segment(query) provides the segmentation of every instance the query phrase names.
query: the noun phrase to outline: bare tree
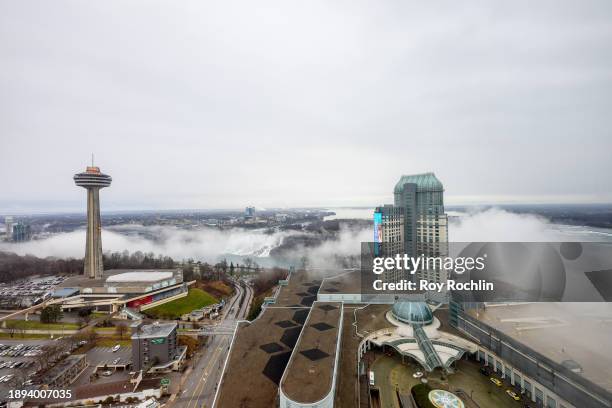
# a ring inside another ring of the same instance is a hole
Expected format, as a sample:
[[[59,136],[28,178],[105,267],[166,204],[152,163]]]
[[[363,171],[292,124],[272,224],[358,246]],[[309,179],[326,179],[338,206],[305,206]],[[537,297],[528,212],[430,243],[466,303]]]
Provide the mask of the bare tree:
[[[11,386],[18,389],[23,386],[23,384],[27,381],[28,377],[28,371],[25,369],[20,368],[18,369],[12,369],[10,373],[14,375],[13,376],[10,381],[9,384]]]
[[[64,350],[62,343],[53,342],[46,345],[42,347],[42,353],[38,357],[37,361],[40,369],[44,371],[51,367],[55,361],[57,361]]]
[[[85,326],[89,324],[93,317],[91,311],[87,311],[85,312],[79,312],[78,317],[79,315],[79,323],[82,325],[80,326]]]
[[[97,340],[99,336],[99,334],[92,328],[89,329],[83,333],[89,343],[93,345]]]
[[[65,349],[68,351],[71,351],[78,347],[78,343],[83,339],[81,334],[80,336],[80,332],[78,332],[74,334],[63,339],[62,340],[65,344],[66,345]]]
[[[6,323],[6,328],[11,338],[14,337],[15,333],[18,331],[19,325],[19,321],[15,320],[7,320]]]
[[[127,325],[124,323],[120,323],[116,325],[116,329],[115,330],[116,334],[121,338],[119,339],[123,339],[125,334],[127,333],[129,329]]]

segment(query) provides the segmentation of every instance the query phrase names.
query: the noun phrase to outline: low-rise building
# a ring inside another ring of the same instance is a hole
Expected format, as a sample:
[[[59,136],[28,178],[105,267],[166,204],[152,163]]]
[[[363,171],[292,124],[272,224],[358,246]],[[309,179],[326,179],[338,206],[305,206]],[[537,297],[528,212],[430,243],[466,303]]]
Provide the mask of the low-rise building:
[[[149,325],[137,325],[131,338],[132,342],[132,361],[134,370],[143,370],[147,372],[155,372],[177,370],[181,368],[186,352],[186,347],[182,347],[178,346],[177,332],[177,323],[156,323]]]
[[[123,272],[112,275],[107,278],[104,285],[108,293],[145,293],[182,283],[183,278],[181,269],[170,270],[143,270]]]
[[[50,389],[57,389],[64,388],[70,385],[88,365],[88,364],[85,354],[77,354],[75,355],[71,355],[58,363],[46,373],[42,380],[43,385]]]

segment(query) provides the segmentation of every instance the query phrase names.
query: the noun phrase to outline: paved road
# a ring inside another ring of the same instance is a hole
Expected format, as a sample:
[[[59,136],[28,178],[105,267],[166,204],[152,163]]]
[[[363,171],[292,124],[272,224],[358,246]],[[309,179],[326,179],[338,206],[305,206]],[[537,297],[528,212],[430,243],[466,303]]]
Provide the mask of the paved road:
[[[245,318],[248,312],[248,307],[252,298],[252,289],[244,283],[235,284],[236,293],[224,309],[217,323],[213,329],[221,334],[212,335],[207,345],[195,362],[193,369],[187,376],[180,393],[171,405],[177,407],[194,408],[211,407],[225,361],[229,353],[229,348],[233,332],[237,321]]]
[[[391,373],[395,365],[397,364],[392,358],[380,357],[373,363],[371,367],[375,374],[375,382],[380,391],[380,406],[383,408],[398,408],[397,399],[395,396],[395,388],[391,381]]]

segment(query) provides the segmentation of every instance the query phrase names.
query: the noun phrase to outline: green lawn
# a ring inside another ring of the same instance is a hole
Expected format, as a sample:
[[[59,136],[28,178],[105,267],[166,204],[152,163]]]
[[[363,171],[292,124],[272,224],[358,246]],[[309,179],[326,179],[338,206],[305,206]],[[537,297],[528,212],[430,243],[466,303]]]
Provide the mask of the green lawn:
[[[218,300],[206,292],[200,289],[194,288],[188,290],[188,296],[142,311],[153,318],[168,319],[175,319],[180,317],[184,314],[189,313],[195,309],[201,308],[208,305],[213,304],[218,302]]]
[[[431,389],[428,385],[424,384],[419,384],[412,387],[411,391],[416,403],[419,408],[435,408],[435,406],[430,402],[429,397],[429,393]]]
[[[14,340],[21,339],[45,339],[50,338],[50,336],[46,334],[36,334],[20,333],[16,333],[11,336],[10,333],[6,333],[2,332],[1,334],[0,332],[0,339],[16,339]]]
[[[79,325],[75,323],[43,323],[39,321],[35,321],[31,320],[28,321],[24,320],[7,320],[6,325],[7,329],[13,327],[26,330],[30,329],[37,330],[63,330],[61,329],[69,330],[78,329]]]
[[[120,340],[116,338],[100,338],[96,340],[96,346],[101,347],[113,347],[118,344],[122,346],[131,346],[131,340],[129,339],[124,339]]]

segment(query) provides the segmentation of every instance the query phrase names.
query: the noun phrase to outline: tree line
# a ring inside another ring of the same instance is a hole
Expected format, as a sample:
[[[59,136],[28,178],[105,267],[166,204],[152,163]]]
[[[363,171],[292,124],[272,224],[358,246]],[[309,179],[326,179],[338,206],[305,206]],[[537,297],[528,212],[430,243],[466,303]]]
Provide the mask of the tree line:
[[[201,279],[206,280],[221,280],[228,276],[234,276],[238,274],[251,273],[258,274],[263,268],[251,258],[244,258],[241,263],[235,262],[229,262],[225,259],[213,264],[189,259],[183,262],[177,262],[171,257],[149,252],[136,251],[131,254],[128,250],[121,252],[109,252],[103,254],[104,270],[115,269],[169,269],[179,267],[183,269],[185,280]],[[82,274],[84,269],[83,258],[57,258],[53,257],[41,258],[31,255],[22,255],[0,251],[0,282],[6,283],[36,275],[45,276],[72,275]]]
[[[139,268],[146,269],[170,269],[175,267],[176,265],[175,261],[171,257],[160,254],[157,255],[152,252],[145,253],[141,251],[136,251],[131,254],[128,250],[121,252],[115,252],[103,254],[104,269],[135,269]]]
[[[15,253],[0,251],[0,282],[6,283],[36,275],[45,276],[72,275],[82,274],[84,269],[83,258],[61,258],[51,257],[41,258],[31,255],[19,255]],[[171,257],[138,251],[131,253],[127,251],[102,254],[105,269],[169,269],[178,266]]]
[[[41,258],[31,255],[25,255],[23,256],[8,252],[0,252],[0,282],[6,283],[36,275],[54,275],[77,274],[83,273],[83,260],[70,258],[66,259],[62,259],[50,257],[46,258]]]
[[[183,272],[184,279],[188,281],[196,279],[207,280],[223,280],[228,276],[234,276],[238,274],[251,273],[259,273],[263,268],[251,258],[248,257],[244,259],[242,264],[233,261],[229,262],[225,259],[222,260],[214,264],[193,260],[195,259],[190,258],[181,265]]]

